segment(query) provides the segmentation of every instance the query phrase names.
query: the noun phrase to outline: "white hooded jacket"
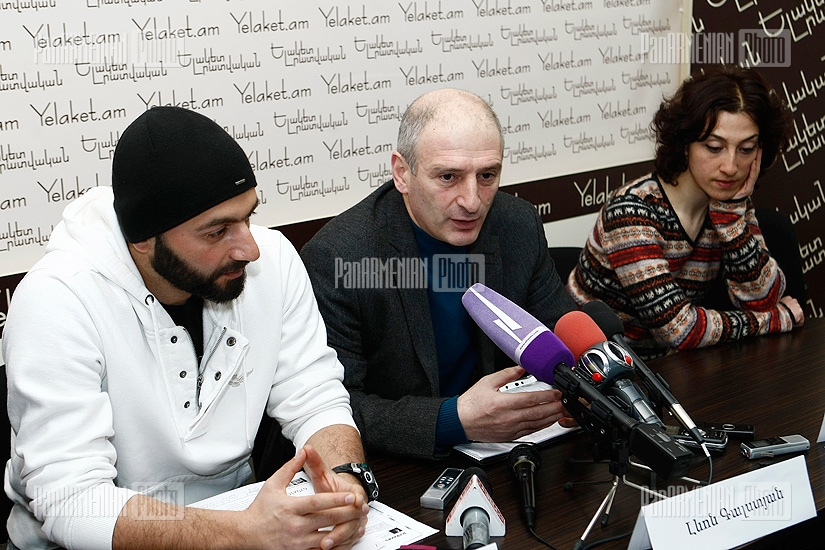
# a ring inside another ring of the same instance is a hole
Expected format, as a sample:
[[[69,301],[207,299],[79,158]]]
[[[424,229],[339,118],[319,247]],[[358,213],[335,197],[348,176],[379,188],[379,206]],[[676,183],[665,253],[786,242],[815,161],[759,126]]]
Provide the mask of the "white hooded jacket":
[[[199,365],[187,331],[176,324],[145,287],[118,226],[110,187],[92,189],[65,208],[62,221],[53,231],[45,256],[29,271],[14,293],[2,341],[9,386],[9,413],[12,429],[12,456],[6,467],[5,490],[15,504],[7,526],[12,541],[19,548],[111,548],[114,526],[122,507],[136,490],[184,505],[238,486],[251,475],[248,460],[263,410],[279,422],[285,435],[299,448],[319,429],[336,423],[354,426],[341,364],[326,343],[326,332],[305,269],[292,245],[277,231],[251,226],[261,257],[248,265],[246,287],[239,298],[227,304],[205,303],[203,315],[204,338],[203,379],[199,404],[196,390]]]

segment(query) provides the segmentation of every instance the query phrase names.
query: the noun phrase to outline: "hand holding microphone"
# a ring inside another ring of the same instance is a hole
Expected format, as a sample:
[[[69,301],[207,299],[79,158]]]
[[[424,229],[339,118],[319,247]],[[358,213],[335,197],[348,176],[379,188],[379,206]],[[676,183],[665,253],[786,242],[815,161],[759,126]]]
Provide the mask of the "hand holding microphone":
[[[560,395],[557,390],[506,394],[497,391],[499,387],[520,376],[520,369],[506,369],[483,378],[459,397],[459,415],[468,438],[481,441],[509,441],[560,421],[561,426],[570,427],[575,425],[559,401]],[[552,332],[526,311],[484,285],[476,284],[465,292],[462,302],[470,315],[479,326],[508,357],[538,379],[552,385],[554,367],[565,360],[573,362],[570,353]]]
[[[467,437],[475,441],[492,442],[511,441],[544,428],[568,416],[561,402],[561,393],[555,389],[540,390],[533,392],[516,392],[506,393],[498,390],[505,384],[519,378],[525,371],[520,367],[510,367],[484,377],[458,397],[458,414]]]
[[[558,337],[531,315],[518,306],[489,288],[477,283],[465,292],[462,302],[470,315],[488,337],[514,361],[538,379],[551,384],[558,378],[557,388],[561,390],[568,409],[583,426],[591,430],[599,426],[618,431],[616,436],[627,438],[631,452],[666,479],[672,475],[681,476],[686,471],[692,456],[691,452],[671,439],[657,424],[643,423],[628,416],[612,401],[599,392],[589,378],[578,376],[569,365],[575,365],[573,354]],[[581,404],[580,399],[584,399],[589,405]]]

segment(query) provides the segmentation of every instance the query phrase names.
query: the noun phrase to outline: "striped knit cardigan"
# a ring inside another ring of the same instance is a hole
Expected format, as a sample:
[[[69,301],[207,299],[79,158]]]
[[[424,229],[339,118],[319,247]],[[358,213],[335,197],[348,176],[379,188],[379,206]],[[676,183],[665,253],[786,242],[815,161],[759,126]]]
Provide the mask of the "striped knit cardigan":
[[[613,308],[625,324],[625,336],[634,348],[650,357],[663,354],[669,349],[690,349],[767,333],[791,331],[794,322],[789,309],[778,303],[785,289],[785,277],[765,246],[750,199],[729,202],[711,201],[704,224],[695,241],[686,234],[656,175],[649,174],[617,190],[600,211],[597,222],[567,283],[568,291],[579,305],[598,298]],[[702,307],[703,300],[717,277],[722,277],[735,310],[721,311]]]

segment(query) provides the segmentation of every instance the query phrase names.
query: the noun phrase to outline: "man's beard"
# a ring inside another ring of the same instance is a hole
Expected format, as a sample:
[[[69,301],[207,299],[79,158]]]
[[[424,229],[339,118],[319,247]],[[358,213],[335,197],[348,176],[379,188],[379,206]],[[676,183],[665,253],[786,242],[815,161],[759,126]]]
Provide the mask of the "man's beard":
[[[216,281],[224,274],[244,269],[248,262],[234,261],[229,265],[219,268],[209,275],[203,275],[191,266],[165,243],[162,234],[155,237],[155,246],[151,264],[155,271],[178,289],[212,302],[223,303],[231,301],[238,297],[243,290],[246,276],[245,270],[242,276],[234,279],[229,279],[224,286],[220,286]]]

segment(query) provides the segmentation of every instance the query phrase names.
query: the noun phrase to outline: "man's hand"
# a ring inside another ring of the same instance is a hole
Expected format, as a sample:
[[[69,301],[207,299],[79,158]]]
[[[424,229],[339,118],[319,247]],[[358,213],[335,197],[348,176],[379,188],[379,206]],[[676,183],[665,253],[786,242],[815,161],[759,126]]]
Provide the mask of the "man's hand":
[[[305,446],[288,462],[271,476],[264,484],[255,500],[245,512],[253,532],[257,532],[257,539],[260,548],[299,549],[319,548],[326,550],[334,548],[349,549],[364,533],[369,509],[363,488],[332,472],[324,463],[317,451],[312,446]],[[286,494],[286,488],[293,477],[303,467],[313,482],[316,495],[293,497]]]
[[[576,426],[575,421],[568,415],[561,402],[561,392],[555,389],[549,390],[509,393],[499,391],[500,386],[517,379],[525,373],[521,367],[516,366],[485,376],[458,398],[457,408],[460,421],[468,438],[473,441],[490,442],[505,442],[513,440],[551,425],[557,421],[565,427]]]

